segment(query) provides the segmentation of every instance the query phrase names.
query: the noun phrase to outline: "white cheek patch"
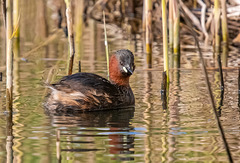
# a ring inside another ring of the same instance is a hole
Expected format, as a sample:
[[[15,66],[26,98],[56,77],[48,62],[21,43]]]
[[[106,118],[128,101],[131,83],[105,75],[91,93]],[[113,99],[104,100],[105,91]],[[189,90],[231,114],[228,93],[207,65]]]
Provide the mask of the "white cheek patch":
[[[129,71],[125,68],[127,67],[123,67],[124,72],[128,73],[127,72]]]

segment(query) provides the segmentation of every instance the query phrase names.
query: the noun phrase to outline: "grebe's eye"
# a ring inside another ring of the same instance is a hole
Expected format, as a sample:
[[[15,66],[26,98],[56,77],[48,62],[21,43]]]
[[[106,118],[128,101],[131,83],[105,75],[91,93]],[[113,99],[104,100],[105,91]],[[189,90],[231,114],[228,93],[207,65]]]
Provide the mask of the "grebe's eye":
[[[123,65],[123,62],[121,61],[120,60],[120,65],[124,66]]]

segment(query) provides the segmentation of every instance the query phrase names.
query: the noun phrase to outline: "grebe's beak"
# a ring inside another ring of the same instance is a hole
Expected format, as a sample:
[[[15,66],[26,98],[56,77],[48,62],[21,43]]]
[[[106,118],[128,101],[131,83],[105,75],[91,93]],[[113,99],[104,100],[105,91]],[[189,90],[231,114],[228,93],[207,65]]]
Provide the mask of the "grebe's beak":
[[[132,75],[133,73],[133,69],[132,71],[130,67],[123,67],[124,72],[128,74],[128,75]]]

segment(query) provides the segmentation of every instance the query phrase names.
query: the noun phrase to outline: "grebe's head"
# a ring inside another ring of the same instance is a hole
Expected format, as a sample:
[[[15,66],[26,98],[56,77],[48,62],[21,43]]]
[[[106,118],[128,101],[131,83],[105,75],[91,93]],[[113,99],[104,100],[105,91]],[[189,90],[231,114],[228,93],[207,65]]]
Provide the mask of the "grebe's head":
[[[121,85],[128,85],[129,83],[129,78],[133,73],[135,69],[134,58],[134,56],[131,51],[125,49],[121,50],[116,51],[116,53],[111,56],[110,61],[109,69],[110,75],[110,80],[115,83]]]

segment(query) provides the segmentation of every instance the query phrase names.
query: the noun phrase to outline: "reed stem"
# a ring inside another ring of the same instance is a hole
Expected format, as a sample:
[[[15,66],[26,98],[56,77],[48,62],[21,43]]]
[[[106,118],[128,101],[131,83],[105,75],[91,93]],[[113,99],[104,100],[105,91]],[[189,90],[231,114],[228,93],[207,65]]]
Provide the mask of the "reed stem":
[[[240,66],[238,69],[238,106],[240,110]]]
[[[109,80],[109,51],[107,37],[106,26],[105,17],[105,13],[103,10],[103,14],[104,28],[104,34],[105,38],[104,36],[105,40],[105,50],[106,54],[107,66],[107,75]]]
[[[215,31],[215,35],[214,33],[215,37],[215,53],[218,54],[219,54],[220,50],[220,37],[219,33],[220,25],[220,11],[219,4],[219,0],[214,0],[214,19]]]
[[[13,90],[13,57],[12,40],[11,38],[12,34],[12,13],[11,0],[7,0],[6,3],[6,41],[7,39],[6,48],[6,106],[8,111],[12,111]]]
[[[2,8],[3,22],[5,28],[6,26],[6,0],[1,0]]]
[[[190,19],[185,12],[182,12],[184,16],[183,17],[186,23],[190,30],[190,31],[193,36],[198,50],[200,61],[202,65],[201,67],[205,77],[205,81],[209,95],[211,103],[215,118],[216,119],[218,128],[224,144],[228,157],[229,161],[230,162],[232,163],[233,161],[230,149],[229,148],[228,142],[227,142],[223,127],[222,128],[221,122],[218,116],[217,110],[215,104],[213,95],[210,84],[209,77],[208,79],[208,74],[206,69],[204,60],[202,52],[200,48],[199,42],[195,32],[193,31],[193,27],[190,21]]]
[[[218,58],[218,62],[220,77],[220,87],[221,91],[219,104],[218,109],[218,110],[220,114],[218,115],[221,115],[221,106],[223,106],[224,92],[224,82],[223,77],[222,66],[221,57],[219,53]]]
[[[146,0],[145,5],[146,3],[146,9],[145,7],[146,11],[145,11],[146,13],[146,46],[147,62],[148,68],[151,68],[152,66],[152,0]]]
[[[229,36],[228,31],[227,14],[226,7],[226,0],[221,0],[222,10],[222,19],[221,17],[222,21],[221,20],[222,24],[222,31],[223,47],[223,52],[222,56],[223,66],[226,67],[227,67],[228,50],[228,40]]]
[[[171,55],[173,52],[173,43],[174,37],[173,38],[174,34],[173,36],[174,31],[173,26],[174,26],[173,23],[174,23],[173,18],[173,5],[174,1],[173,3],[174,0],[169,0],[169,17],[168,21],[169,25],[169,48]]]
[[[168,107],[167,102],[167,87],[168,87],[166,71],[165,70],[162,74],[163,79],[162,80],[161,92],[162,106],[165,111]]]
[[[173,17],[174,19],[174,40],[173,44],[174,60],[174,66],[175,68],[179,68],[180,66],[180,35],[179,31],[180,27],[180,19],[179,8],[176,0],[174,0],[173,6],[174,12],[173,11],[174,15]]]
[[[143,9],[142,22],[142,31],[145,32],[146,30],[146,0],[143,0]]]
[[[69,49],[69,56],[68,71],[68,75],[71,75],[73,70],[73,64],[75,52],[74,37],[73,31],[72,14],[72,5],[71,0],[65,0],[66,6],[67,8],[66,9],[67,25],[68,29],[68,33]]]
[[[81,56],[83,52],[82,40],[83,32],[83,26],[84,28],[83,19],[84,4],[84,0],[77,0],[75,5],[78,7],[75,11],[75,25],[76,23],[75,28],[76,36],[75,40],[76,44],[76,58],[77,60],[81,60]]]
[[[16,29],[15,33],[16,32],[14,35],[14,39],[15,37],[18,41],[19,39],[19,0],[13,0],[13,29]]]
[[[163,34],[163,46],[164,62],[164,71],[166,71],[167,79],[168,84],[169,82],[169,70],[168,55],[168,43],[167,28],[167,23],[166,8],[166,1],[164,0],[162,0],[162,18]]]

